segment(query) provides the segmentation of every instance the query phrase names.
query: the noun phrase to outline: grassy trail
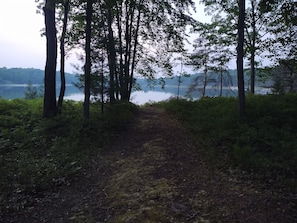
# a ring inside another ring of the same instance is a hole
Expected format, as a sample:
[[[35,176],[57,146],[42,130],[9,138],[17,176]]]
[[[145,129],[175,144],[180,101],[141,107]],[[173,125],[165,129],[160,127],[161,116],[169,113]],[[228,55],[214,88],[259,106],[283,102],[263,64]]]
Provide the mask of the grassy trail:
[[[292,222],[296,222],[295,205],[289,202],[290,198],[285,197],[280,194],[265,189],[251,181],[242,180],[237,172],[218,170],[207,165],[201,158],[197,149],[198,145],[193,143],[177,120],[160,109],[153,107],[142,108],[137,118],[120,137],[115,139],[114,143],[102,153],[92,159],[92,168],[85,171],[70,185],[48,194],[36,204],[14,219],[21,219],[25,222],[69,222],[74,223],[89,222],[136,223],[199,222]]]
[[[84,221],[81,215],[71,216],[72,222],[129,222],[163,222],[294,222],[292,215],[294,207],[284,199],[275,194],[249,182],[243,181],[234,173],[227,174],[206,165],[197,152],[197,147],[187,135],[177,120],[159,109],[151,107],[141,109],[137,120],[113,146],[105,159],[105,166],[108,170],[101,179],[104,179],[99,190],[95,189],[99,195],[101,203],[90,215],[86,215]]]

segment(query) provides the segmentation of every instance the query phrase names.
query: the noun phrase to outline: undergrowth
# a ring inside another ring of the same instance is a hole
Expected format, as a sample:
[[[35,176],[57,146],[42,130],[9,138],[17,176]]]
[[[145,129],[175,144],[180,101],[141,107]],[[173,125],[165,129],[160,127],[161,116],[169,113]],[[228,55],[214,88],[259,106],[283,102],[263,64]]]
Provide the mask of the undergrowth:
[[[288,95],[251,95],[247,96],[246,101],[247,116],[244,121],[239,119],[236,98],[204,98],[198,101],[172,100],[173,101],[158,103],[169,112],[177,116],[180,121],[185,124],[190,133],[199,145],[200,150],[209,161],[216,165],[223,167],[229,165],[239,167],[243,170],[254,174],[255,177],[272,182],[277,182],[289,186],[293,188],[297,186],[297,115],[297,95],[286,94]]]
[[[0,211],[3,212],[11,210],[17,210],[27,204],[31,200],[24,197],[33,196],[61,185],[69,184],[74,176],[78,175],[82,168],[86,168],[90,160],[121,132],[123,127],[134,117],[138,109],[135,105],[128,103],[120,103],[113,106],[107,104],[105,113],[101,114],[100,105],[92,104],[90,109],[91,113],[90,124],[87,128],[82,125],[83,121],[82,116],[82,103],[71,101],[64,101],[62,114],[52,119],[42,119],[42,100],[38,99],[34,100],[26,100],[16,99],[11,101],[5,100],[0,100]]]

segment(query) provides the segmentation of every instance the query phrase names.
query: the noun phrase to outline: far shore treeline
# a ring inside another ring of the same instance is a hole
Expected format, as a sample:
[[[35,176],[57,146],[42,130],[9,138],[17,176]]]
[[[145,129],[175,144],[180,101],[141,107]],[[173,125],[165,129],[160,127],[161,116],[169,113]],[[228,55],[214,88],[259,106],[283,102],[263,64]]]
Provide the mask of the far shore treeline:
[[[30,83],[35,84],[43,84],[44,82],[44,71],[40,69],[30,68],[9,68],[4,67],[0,68],[0,84],[26,84]],[[66,73],[66,81],[68,84],[75,83],[79,80],[77,78],[74,74]],[[59,76],[60,74],[57,70],[57,76],[56,80],[58,84],[60,84],[60,80]]]
[[[197,92],[191,92],[191,87],[195,81],[195,80],[203,78],[203,73],[196,73],[194,74],[189,74],[180,76],[176,75],[171,77],[161,78],[149,80],[142,78],[136,78],[135,87],[133,90],[140,90],[147,91],[151,90],[158,91],[169,92],[167,93],[177,94],[178,84],[181,89],[180,92],[180,96],[185,97],[187,93],[191,93],[191,95],[196,95],[200,91],[196,89]],[[44,71],[40,69],[30,68],[10,68],[2,67],[0,70],[0,85],[4,85],[19,84],[26,85],[30,84],[37,85],[42,85],[44,82]],[[223,82],[223,87],[233,89],[237,87],[237,74],[236,70],[229,69],[228,72],[229,76]],[[214,90],[219,87],[218,75],[219,74],[215,73],[210,74],[206,85]],[[260,80],[256,81],[256,86],[260,89],[266,88],[267,89],[272,87],[273,83],[272,78],[268,78],[264,80]],[[74,74],[66,73],[66,83],[69,85],[73,85],[80,82],[78,76]],[[56,76],[57,86],[61,85],[59,75],[61,74],[57,71]],[[246,86],[248,86],[249,78],[246,74]],[[202,87],[202,80],[200,85]]]

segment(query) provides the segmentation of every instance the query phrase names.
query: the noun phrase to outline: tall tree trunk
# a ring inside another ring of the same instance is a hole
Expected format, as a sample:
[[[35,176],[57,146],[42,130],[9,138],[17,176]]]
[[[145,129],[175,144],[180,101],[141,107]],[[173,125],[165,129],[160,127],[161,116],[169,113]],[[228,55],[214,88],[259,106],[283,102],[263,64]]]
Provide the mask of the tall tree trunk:
[[[108,56],[109,64],[110,82],[110,91],[109,89],[110,95],[110,101],[113,102],[115,101],[115,76],[116,62],[115,47],[115,43],[113,34],[112,23],[112,19],[113,21],[111,9],[110,7],[107,12],[108,30]]]
[[[223,71],[221,66],[220,69],[220,95],[219,93],[220,97],[222,97],[223,83]]]
[[[252,31],[251,52],[251,59],[250,63],[251,69],[250,67],[251,79],[251,93],[254,94],[255,92],[255,53],[256,47],[255,49],[256,39],[256,31],[255,10],[255,0],[251,0],[252,12],[252,27],[253,33]]]
[[[56,5],[55,0],[46,0],[44,10],[45,21],[46,39],[46,64],[45,68],[44,87],[45,85],[44,93],[44,97],[43,116],[46,118],[56,116],[57,112],[56,99],[56,72],[57,50],[57,40],[56,36],[55,17],[55,7]]]
[[[104,111],[104,58],[103,60],[102,58],[101,65],[101,112],[103,115]],[[101,57],[103,58],[103,56]]]
[[[125,45],[124,69],[124,74],[123,83],[124,81],[123,90],[123,94],[121,100],[126,101],[130,100],[129,99],[129,93],[130,73],[130,64],[131,58],[132,38],[132,26],[134,18],[134,12],[135,6],[134,4],[132,9],[131,6],[127,0],[125,7],[126,14],[125,29],[125,40],[126,46]]]
[[[202,97],[205,97],[206,92],[207,78],[207,68],[205,68],[204,73],[203,88]]]
[[[136,57],[138,41],[138,35],[140,23],[141,13],[141,11],[139,11],[137,18],[136,30],[134,34],[134,44],[133,53],[131,69],[130,81],[129,85],[128,96],[127,100],[130,101],[130,99],[132,91],[134,75],[134,71],[136,63]],[[132,27],[132,24],[131,25]]]
[[[245,105],[245,99],[244,78],[244,69],[243,65],[244,51],[244,33],[245,13],[245,0],[239,0],[239,7],[238,28],[238,35],[237,56],[237,68],[238,88],[238,98],[239,112],[240,118],[244,118],[246,114]]]
[[[124,93],[124,73],[123,56],[123,46],[122,35],[121,18],[119,12],[116,17],[117,19],[118,34],[119,42],[119,76],[120,96],[121,94],[121,97]],[[116,9],[119,11],[123,10],[122,9],[122,5]]]
[[[93,6],[93,0],[87,0],[86,19],[86,29],[85,27],[86,32],[85,51],[85,64],[84,66],[85,72],[84,97],[85,95],[84,102],[84,124],[88,126],[89,117],[90,97],[91,77],[91,27],[92,16]]]
[[[62,109],[63,98],[64,98],[66,88],[65,71],[65,38],[67,25],[69,8],[69,0],[66,0],[65,4],[64,2],[64,10],[63,27],[62,34],[60,40],[60,52],[61,56],[60,63],[60,73],[61,83],[60,92],[58,100],[58,112],[61,113]]]

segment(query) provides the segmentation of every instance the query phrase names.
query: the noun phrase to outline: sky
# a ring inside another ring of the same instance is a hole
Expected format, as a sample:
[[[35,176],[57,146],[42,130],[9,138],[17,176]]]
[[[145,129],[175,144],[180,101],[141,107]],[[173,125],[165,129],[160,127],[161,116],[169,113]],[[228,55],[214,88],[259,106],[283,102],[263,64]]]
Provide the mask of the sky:
[[[36,14],[37,4],[34,0],[1,0],[0,3],[0,67],[4,67],[11,68],[15,67],[24,68],[35,68],[44,70],[46,57],[46,41],[45,36],[41,37],[41,30],[44,26],[44,18],[42,14]],[[207,19],[204,15],[204,11],[203,6],[198,4],[199,0],[195,0],[197,11],[193,16],[195,18],[200,21],[207,21]],[[74,52],[66,62],[65,70],[70,73],[74,73],[74,69],[71,64],[78,64]]]

